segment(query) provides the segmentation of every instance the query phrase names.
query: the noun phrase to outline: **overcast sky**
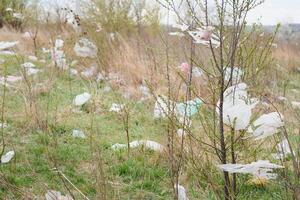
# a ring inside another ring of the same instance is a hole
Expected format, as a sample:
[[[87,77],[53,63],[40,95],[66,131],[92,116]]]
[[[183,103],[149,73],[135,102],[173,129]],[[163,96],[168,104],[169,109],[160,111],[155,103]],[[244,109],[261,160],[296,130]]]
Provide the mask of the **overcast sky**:
[[[300,0],[266,0],[266,2],[258,7],[254,10],[250,12],[247,21],[251,23],[256,22],[259,20],[262,24],[267,25],[273,25],[279,23],[277,22],[286,23],[300,23]],[[48,2],[59,2],[59,4],[61,4],[79,1],[81,2],[87,0],[43,0],[41,1]],[[147,0],[150,2],[156,2],[156,0]]]
[[[248,14],[248,16],[247,20],[249,23],[260,22],[264,25],[274,25],[280,22],[281,23],[300,23],[300,0],[265,0],[265,2],[261,5],[257,7]],[[213,2],[213,0],[209,0],[208,2]],[[154,0],[148,0],[151,1],[156,1]]]
[[[249,14],[248,20],[249,22],[253,22],[257,21],[257,19],[261,17],[260,21],[264,24],[267,25],[275,24],[279,22],[290,23],[300,23],[300,0],[266,0],[266,2],[262,5],[258,7]]]

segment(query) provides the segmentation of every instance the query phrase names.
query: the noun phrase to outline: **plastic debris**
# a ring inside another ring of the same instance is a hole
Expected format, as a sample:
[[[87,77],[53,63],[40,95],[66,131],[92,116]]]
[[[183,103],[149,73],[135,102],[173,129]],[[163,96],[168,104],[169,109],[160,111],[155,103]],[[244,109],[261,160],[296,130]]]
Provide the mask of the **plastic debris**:
[[[124,109],[125,105],[123,104],[119,104],[113,103],[110,109],[108,110],[111,112],[115,112],[119,113],[120,112]]]
[[[234,84],[238,84],[240,82],[243,75],[243,71],[240,68],[236,67],[227,67],[225,70],[225,78],[224,76],[225,81],[230,81],[230,77],[232,82]],[[232,79],[231,77],[232,74]]]
[[[207,46],[211,45],[209,44],[211,43],[213,47],[218,48],[220,44],[220,43],[217,36],[214,34],[213,33],[214,28],[210,26],[206,26],[208,27],[198,28],[197,29],[197,30],[192,31],[188,31],[189,35],[193,38],[195,44],[202,44]]]
[[[61,39],[56,39],[54,44],[54,48],[52,48],[50,52],[51,52],[51,58],[53,62],[54,62],[57,67],[63,70],[65,70],[69,69],[69,66],[67,65],[67,61],[63,50],[60,49],[64,46],[64,41]],[[47,53],[48,51],[47,49],[43,49],[43,52]]]
[[[26,39],[30,39],[31,37],[31,33],[30,32],[26,32],[22,34],[22,38]]]
[[[91,96],[92,95],[86,92],[85,92],[81,94],[76,96],[73,102],[75,106],[81,106],[85,104],[90,100]]]
[[[34,68],[36,67],[33,63],[29,62],[25,62],[27,63],[20,64],[22,65],[20,66],[24,68],[27,75],[32,75],[37,73],[41,71],[41,70]]]
[[[24,16],[20,13],[13,13],[13,17],[19,19],[19,20],[23,20],[24,18]]]
[[[60,193],[62,192],[52,190],[48,190],[46,194],[45,195],[45,199],[48,200],[73,200],[73,198],[69,195],[65,195],[65,196]]]
[[[176,106],[176,111],[178,114],[179,115],[183,117],[184,116],[190,117],[196,114],[197,113],[199,108],[202,103],[202,101],[198,98],[193,99],[195,100],[188,101],[184,103],[177,103]]]
[[[83,131],[79,130],[73,130],[72,132],[72,136],[75,137],[84,139],[86,137]]]
[[[81,71],[81,75],[85,78],[89,79],[93,77],[95,74],[96,76],[97,71],[97,67],[94,65],[89,68],[82,72]]]
[[[189,200],[189,199],[187,195],[186,189],[182,186],[178,184],[177,186],[178,192],[178,200]],[[174,187],[176,187],[175,185]]]
[[[189,73],[190,68],[188,63],[182,63],[179,67],[181,71],[185,73]]]
[[[28,59],[35,62],[39,60],[38,59],[36,56],[28,56]]]
[[[147,99],[151,97],[150,90],[149,88],[143,85],[142,84],[139,88],[139,89],[143,96],[141,100],[143,100]]]
[[[169,100],[167,100],[167,98],[163,96],[159,97],[158,96],[156,103],[155,102],[154,114],[154,118],[164,118],[169,115],[168,103],[170,107],[170,111],[179,116],[184,117],[184,116],[191,117],[191,116],[196,114],[197,113],[199,108],[202,103],[202,101],[198,98],[193,99],[195,100],[188,101],[184,103],[177,103],[173,101]]]
[[[0,123],[0,129],[3,128],[7,128],[8,126],[8,124],[6,123]]]
[[[288,99],[287,98],[283,96],[279,96],[277,99],[280,101],[285,102],[283,101],[288,101]]]
[[[154,109],[154,118],[164,118],[168,116],[169,114],[169,110],[168,105],[169,103],[170,111],[170,112],[175,111],[175,102],[172,101],[167,99],[167,97],[163,96],[159,97],[157,97],[157,98]]]
[[[181,128],[177,130],[177,133],[178,137],[185,137],[187,134],[187,132]]]
[[[4,84],[5,81],[9,83],[12,83],[17,82],[23,79],[21,78],[23,77],[17,76],[9,76],[11,75],[4,77],[0,77],[0,83],[3,84]]]
[[[178,32],[170,32],[169,35],[172,36],[184,37],[186,35],[184,33]]]
[[[300,102],[296,101],[292,101],[291,103],[294,108],[300,109]]]
[[[78,73],[79,72],[75,69],[70,69],[70,75],[76,76]]]
[[[198,67],[194,67],[192,70],[192,75],[197,78],[201,77],[203,75],[203,71]]]
[[[103,92],[107,93],[111,91],[112,90],[111,87],[106,85],[103,89]]]
[[[140,146],[144,146],[145,148],[150,149],[154,151],[157,151],[162,152],[164,150],[164,146],[154,141],[148,140],[137,140],[129,143],[130,148],[136,148]],[[126,144],[120,144],[119,143],[112,145],[111,149],[112,148],[113,150],[117,150],[125,148],[127,148],[128,145]]]
[[[249,163],[251,164],[226,164],[218,165],[218,166],[221,170],[226,171],[230,173],[234,173],[251,174],[257,179],[262,179],[267,180],[276,179],[277,175],[278,174],[272,173],[272,171],[273,169],[284,168],[283,166],[274,164],[269,162],[268,160],[258,160],[260,161]]]
[[[98,73],[97,75],[96,82],[98,83],[104,81],[105,81],[105,77],[102,73]]]
[[[61,39],[56,39],[55,42],[55,49],[59,49],[63,47],[64,45],[64,41]]]
[[[15,46],[20,42],[16,41],[12,42],[7,42],[3,41],[1,42],[0,43],[0,51],[9,49]]]
[[[283,159],[289,156],[292,152],[292,151],[289,146],[288,140],[286,139],[283,140],[279,143],[277,145],[277,152],[276,154],[272,154],[272,155],[274,158],[275,159],[279,159],[277,160]]]
[[[75,45],[74,50],[77,56],[82,57],[86,57],[95,58],[97,56],[97,52],[98,50],[96,46],[86,38],[81,38]]]
[[[10,151],[6,153],[7,154],[2,155],[1,159],[1,163],[4,164],[10,162],[10,160],[14,157],[15,153],[14,151]]]
[[[259,101],[255,98],[251,98],[249,99],[247,91],[247,84],[243,83],[241,83],[230,87],[226,89],[224,93],[223,110],[223,119],[225,124],[235,129],[236,130],[244,130],[250,125],[250,121],[252,113],[252,109],[256,106]],[[219,114],[219,111],[220,99],[217,104],[216,112]]]
[[[171,26],[174,28],[179,29],[183,32],[187,31],[189,29],[189,25],[181,24],[182,25],[178,24],[175,24]]]
[[[274,112],[268,114],[264,114],[257,119],[253,122],[253,125],[255,128],[252,134],[255,138],[255,140],[263,139],[274,134],[278,132],[278,128],[284,126],[284,122],[282,121],[283,117],[280,113]]]

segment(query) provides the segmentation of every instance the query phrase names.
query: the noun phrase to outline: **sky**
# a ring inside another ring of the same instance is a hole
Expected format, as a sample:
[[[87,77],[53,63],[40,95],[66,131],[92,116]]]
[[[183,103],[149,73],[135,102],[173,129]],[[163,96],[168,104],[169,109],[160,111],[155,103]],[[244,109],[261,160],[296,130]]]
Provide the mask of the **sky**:
[[[266,0],[265,3],[264,3],[250,12],[248,17],[247,20],[249,23],[253,23],[258,21],[262,23],[264,25],[274,25],[280,22],[281,23],[300,23],[300,0]],[[75,2],[77,1],[82,2],[87,0],[43,0],[41,1],[48,2],[57,2],[62,5],[66,3]],[[155,0],[148,0],[148,1],[153,3],[157,1]]]
[[[252,23],[252,22],[256,22],[259,17],[261,22],[261,23],[265,25],[273,25],[279,23],[277,22],[286,23],[300,23],[300,0],[266,0],[266,2],[258,7],[254,10],[249,13],[248,21]]]

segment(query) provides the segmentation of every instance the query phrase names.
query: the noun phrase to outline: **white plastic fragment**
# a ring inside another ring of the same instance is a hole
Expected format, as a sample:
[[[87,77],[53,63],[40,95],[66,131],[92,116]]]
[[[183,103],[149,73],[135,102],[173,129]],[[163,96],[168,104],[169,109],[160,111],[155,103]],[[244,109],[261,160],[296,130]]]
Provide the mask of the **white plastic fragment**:
[[[143,95],[141,99],[142,101],[151,97],[150,90],[147,86],[141,85],[139,88],[139,89],[142,94]]]
[[[15,46],[20,42],[16,41],[12,42],[7,42],[4,41],[0,42],[0,51],[5,50],[7,50]]]
[[[1,159],[1,163],[4,164],[10,162],[10,160],[14,157],[15,153],[13,150],[6,153],[7,154],[2,155]]]
[[[36,74],[42,70],[36,69],[34,64],[30,62],[27,62],[22,64],[21,63],[21,67],[23,67],[27,75],[31,75]]]
[[[210,26],[206,26],[208,27],[197,28],[197,30],[192,31],[188,31],[189,35],[193,38],[195,44],[202,44],[206,46],[209,46],[210,44],[211,43],[214,48],[218,48],[220,44],[220,43],[217,36],[214,34],[213,33],[214,28]]]
[[[80,138],[84,139],[86,137],[83,131],[79,130],[73,130],[72,132],[72,136],[76,138]]]
[[[69,195],[62,195],[61,192],[52,190],[48,190],[46,194],[45,195],[45,199],[48,200],[73,200],[73,198]]]
[[[90,100],[91,96],[92,95],[86,92],[85,92],[81,94],[76,96],[74,100],[73,101],[74,105],[77,106],[81,106],[85,104]]]
[[[92,66],[91,67],[87,69],[82,72],[81,71],[81,75],[85,78],[89,79],[93,77],[97,72],[97,67],[94,65]]]
[[[277,152],[276,154],[272,154],[272,155],[274,158],[275,159],[279,159],[277,160],[283,159],[290,155],[292,152],[292,151],[289,146],[288,140],[286,139],[283,140],[279,143],[277,145]]]
[[[235,129],[236,130],[244,130],[249,126],[252,113],[252,109],[256,106],[259,101],[255,98],[251,98],[249,99],[247,91],[247,84],[243,83],[241,83],[230,87],[226,89],[224,93],[223,110],[223,119],[225,124]],[[217,104],[216,112],[219,114],[219,111],[220,99]]]
[[[190,101],[177,103],[173,101],[167,99],[167,97],[163,96],[159,96],[161,97],[157,97],[157,98],[154,109],[154,118],[164,118],[169,115],[169,112],[174,112],[174,114],[182,117],[187,116],[185,117],[190,117],[198,112],[198,110],[202,102],[199,98],[195,98],[195,99]]]
[[[26,32],[22,34],[22,38],[26,39],[30,39],[31,37],[31,33],[30,32]]]
[[[86,38],[81,38],[75,45],[74,50],[77,56],[82,57],[86,57],[95,58],[97,56],[97,52],[98,50],[95,44],[94,44]]]
[[[282,121],[283,117],[280,113],[275,112],[271,112],[273,113],[264,114],[254,121],[253,124],[255,128],[252,134],[255,138],[255,140],[257,140],[265,138],[274,134],[278,132],[278,128],[284,126],[284,122]]]
[[[233,84],[238,84],[240,82],[243,75],[243,71],[240,68],[236,67],[227,67],[225,70],[225,81],[230,81],[230,77]]]
[[[201,68],[197,67],[194,67],[192,70],[192,75],[197,78],[201,77],[203,74],[203,70],[202,72]]]
[[[294,108],[300,109],[300,102],[298,101],[292,101],[291,103]]]
[[[273,169],[284,168],[283,166],[271,163],[267,160],[258,160],[260,161],[249,163],[251,164],[226,164],[218,165],[218,167],[222,170],[231,173],[232,173],[252,174],[254,177],[255,178],[260,179],[264,179],[268,180],[272,179],[276,179],[277,175],[278,174],[272,173],[272,171]]]
[[[7,128],[8,126],[8,124],[6,123],[0,123],[0,129],[3,128]]]
[[[117,113],[121,112],[124,108],[124,106],[126,105],[122,104],[113,103],[110,109],[108,110],[111,112],[117,112]]]
[[[39,60],[38,59],[36,56],[28,56],[28,59],[35,62]]]
[[[188,196],[187,195],[186,189],[181,185],[178,184],[177,186],[178,192],[178,200],[189,200]],[[174,187],[176,187],[175,185]]]
[[[67,61],[64,52],[61,48],[63,47],[64,43],[65,42],[61,39],[56,39],[54,44],[54,48],[53,48],[50,50],[51,54],[51,58],[55,65],[56,66],[61,69],[64,70],[66,70],[70,67],[67,65]],[[48,53],[48,51],[47,49],[43,49],[44,54],[45,53]]]
[[[22,77],[18,76],[11,76],[9,75],[5,77],[0,77],[0,84],[4,84],[5,81],[9,83],[14,83],[19,81],[22,80]]]
[[[136,140],[129,143],[130,148],[136,148],[140,146],[144,146],[145,148],[150,149],[154,151],[157,151],[162,152],[164,150],[164,146],[154,141],[148,140]],[[117,150],[125,148],[127,148],[127,144],[121,144],[118,143],[113,145],[112,146],[111,148],[114,150]]]
[[[171,112],[175,110],[175,102],[172,101],[167,99],[167,97],[163,96],[159,97],[157,97],[157,98],[154,109],[154,118],[164,118],[169,115],[169,109]],[[170,108],[168,108],[168,103],[169,105]]]
[[[106,85],[103,89],[103,92],[107,93],[111,91],[112,90],[111,87]]]
[[[287,98],[283,96],[279,96],[278,99],[278,100],[283,102],[289,100]]]
[[[179,29],[183,32],[187,31],[189,29],[189,25],[183,24],[173,24],[172,27],[178,29]]]
[[[79,72],[75,69],[70,69],[70,75],[76,76],[78,73]]]
[[[34,64],[30,62],[26,62],[26,63],[21,64],[21,67],[26,68],[33,68],[36,66]]]
[[[13,13],[13,17],[18,19],[23,20],[24,18],[24,16],[20,13]]]
[[[170,32],[169,35],[172,36],[184,37],[186,35],[184,33],[180,32]]]

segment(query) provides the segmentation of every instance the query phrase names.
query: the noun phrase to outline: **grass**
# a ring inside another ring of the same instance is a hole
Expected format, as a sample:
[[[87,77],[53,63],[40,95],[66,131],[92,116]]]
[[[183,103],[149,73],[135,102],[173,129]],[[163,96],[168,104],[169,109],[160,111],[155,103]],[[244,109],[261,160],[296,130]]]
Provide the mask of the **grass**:
[[[112,151],[111,145],[115,143],[126,143],[126,138],[122,120],[120,114],[108,112],[112,102],[125,103],[129,106],[130,114],[129,126],[130,130],[130,140],[147,139],[166,144],[166,134],[164,122],[153,119],[153,111],[154,103],[153,99],[142,102],[123,98],[121,94],[115,91],[107,93],[103,91],[103,84],[88,81],[75,77],[70,77],[67,72],[57,72],[51,89],[48,93],[37,94],[37,101],[39,120],[48,121],[49,127],[48,132],[34,125],[32,115],[25,110],[29,107],[24,105],[24,89],[24,84],[20,90],[8,90],[5,102],[4,116],[10,127],[4,130],[6,150],[15,149],[16,155],[10,163],[0,165],[0,171],[6,178],[9,183],[35,196],[42,198],[48,189],[57,190],[67,194],[61,179],[52,168],[56,167],[64,173],[72,183],[91,199],[96,199],[96,179],[94,173],[97,169],[95,163],[95,151],[101,152],[105,175],[108,185],[108,199],[172,199],[172,190],[169,165],[165,154],[161,154],[141,148],[132,150],[128,159],[126,151]],[[261,188],[250,184],[240,184],[238,199],[285,199],[283,186],[277,182],[272,182]],[[191,176],[189,184],[185,182],[181,183],[188,186],[189,199],[217,199],[203,179],[199,181],[209,189],[199,192],[198,184]],[[81,109],[81,113],[73,112],[72,100],[75,96],[86,91],[90,92],[93,96],[91,101],[97,108],[96,115],[92,114],[93,107],[89,105]],[[4,66],[8,69],[8,74],[15,75],[20,73],[19,62],[13,57],[5,57],[6,62]],[[45,71],[33,78],[30,78],[32,85],[47,80],[49,67],[44,64],[36,62],[37,66]],[[7,187],[0,185],[0,197],[22,199],[21,195],[15,193]],[[291,74],[288,90],[299,89],[300,78],[299,74]],[[72,138],[71,133],[73,129],[83,130],[88,137],[85,139]],[[241,183],[247,182],[247,176],[240,176]],[[291,98],[297,99],[300,94],[290,94]],[[81,195],[72,188],[76,197],[80,199]],[[219,178],[215,182],[220,182],[221,173],[214,176]],[[196,118],[193,123],[197,125],[200,119]]]

